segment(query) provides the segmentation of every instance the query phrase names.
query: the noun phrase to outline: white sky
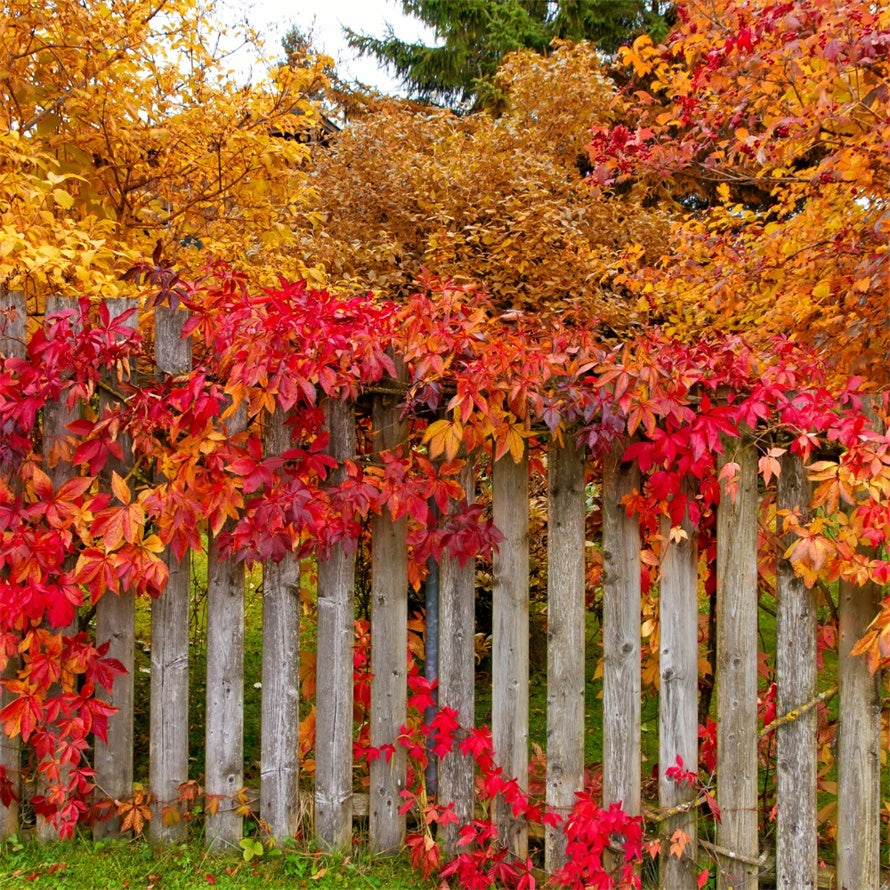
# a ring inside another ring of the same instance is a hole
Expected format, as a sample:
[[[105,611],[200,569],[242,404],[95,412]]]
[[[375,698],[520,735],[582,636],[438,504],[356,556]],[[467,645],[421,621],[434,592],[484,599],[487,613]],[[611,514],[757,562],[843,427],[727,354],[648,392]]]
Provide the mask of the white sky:
[[[279,51],[281,39],[294,23],[304,31],[312,29],[316,37],[317,49],[334,58],[340,75],[347,79],[357,79],[386,92],[395,92],[399,83],[378,66],[373,58],[358,59],[346,44],[342,36],[341,25],[347,25],[356,32],[382,36],[388,22],[401,39],[429,42],[433,39],[417,19],[403,15],[400,0],[223,0],[225,8],[232,10],[232,14],[264,35],[267,52],[274,54]]]

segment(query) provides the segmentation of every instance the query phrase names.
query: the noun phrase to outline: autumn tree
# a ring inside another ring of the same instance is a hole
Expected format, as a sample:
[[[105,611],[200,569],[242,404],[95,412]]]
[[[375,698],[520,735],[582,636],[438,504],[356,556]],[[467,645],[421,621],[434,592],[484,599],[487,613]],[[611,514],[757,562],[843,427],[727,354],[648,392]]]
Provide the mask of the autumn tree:
[[[634,78],[622,109],[627,125],[597,130],[591,148],[596,181],[684,204],[695,211],[675,230],[671,250],[647,279],[628,280],[667,331],[689,337],[717,329],[744,330],[759,336],[784,333],[828,351],[837,367],[885,380],[890,327],[887,311],[890,157],[887,152],[890,105],[890,8],[858,0],[732,3],[712,0],[706,4],[680,7],[678,27],[663,46],[641,37],[621,57]]]
[[[497,87],[495,75],[503,57],[516,50],[527,49],[546,55],[553,40],[590,40],[608,54],[633,36],[650,29],[661,36],[665,32],[664,16],[670,4],[634,0],[470,0],[402,0],[403,12],[416,18],[433,31],[437,42],[432,46],[400,40],[390,26],[382,37],[346,31],[350,45],[364,55],[374,56],[401,77],[405,86],[419,99],[462,109],[500,103],[503,97]]]
[[[313,110],[306,96],[324,79],[321,65],[278,69],[258,85],[241,85],[218,48],[223,32],[213,10],[189,0],[160,4],[139,0],[125,4],[61,2],[50,7],[17,0],[4,6],[0,19],[3,35],[0,107],[4,125],[0,139],[0,213],[3,229],[0,275],[7,286],[31,293],[114,295],[121,290],[120,273],[161,243],[167,254],[192,267],[216,254],[264,276],[273,266],[277,272],[304,273],[304,264],[287,250],[296,216],[306,196],[302,167],[309,153],[305,144],[282,137],[310,126]]]
[[[621,294],[612,287],[613,274],[644,254],[654,260],[666,245],[667,213],[647,211],[637,200],[592,199],[584,177],[590,123],[606,120],[614,92],[592,44],[563,44],[548,58],[527,50],[507,57],[497,78],[510,103],[500,118],[484,112],[462,117],[442,110],[391,101],[380,104],[377,111],[345,129],[328,152],[318,156],[310,179],[320,202],[306,216],[303,252],[319,263],[331,285],[347,291],[377,290],[381,295],[403,299],[416,288],[416,279],[424,273],[486,288],[498,307],[560,313],[573,308],[620,328],[633,318]]]

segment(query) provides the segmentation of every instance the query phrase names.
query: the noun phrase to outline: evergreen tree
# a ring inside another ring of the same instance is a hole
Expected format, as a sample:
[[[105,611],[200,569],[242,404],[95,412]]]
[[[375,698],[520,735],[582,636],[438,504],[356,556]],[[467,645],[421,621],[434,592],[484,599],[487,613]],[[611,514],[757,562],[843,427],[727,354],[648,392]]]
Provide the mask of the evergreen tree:
[[[400,41],[389,24],[382,38],[345,29],[349,44],[363,55],[373,55],[397,74],[417,98],[463,109],[497,103],[492,79],[503,56],[516,49],[527,48],[546,54],[553,39],[592,40],[605,55],[638,34],[647,31],[662,36],[666,29],[664,17],[668,4],[655,0],[402,0],[403,12],[420,20],[434,32],[437,46]]]

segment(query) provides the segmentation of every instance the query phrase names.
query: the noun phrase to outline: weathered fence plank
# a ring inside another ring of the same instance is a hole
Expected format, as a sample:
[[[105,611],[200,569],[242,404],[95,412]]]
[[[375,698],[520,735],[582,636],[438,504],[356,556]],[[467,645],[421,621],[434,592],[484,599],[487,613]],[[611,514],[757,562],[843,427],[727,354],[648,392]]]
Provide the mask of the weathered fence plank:
[[[681,759],[685,769],[696,771],[698,762],[697,701],[698,664],[698,600],[697,551],[695,530],[688,517],[674,530],[666,516],[661,523],[662,546],[660,614],[659,799],[661,808],[672,808],[695,799],[695,789],[674,780],[665,773]],[[659,885],[662,890],[696,890],[697,819],[694,810],[683,812],[663,820],[661,834],[663,840],[659,866]],[[684,853],[679,857],[669,854],[670,840],[678,832],[686,837]]]
[[[776,863],[777,887],[786,890],[811,890],[817,886],[818,874],[816,776],[817,772],[816,729],[816,709],[811,709],[776,730],[777,816]],[[817,615],[815,595],[796,574],[783,552],[797,537],[788,532],[782,536],[777,568],[777,710],[782,716],[812,700],[816,693],[816,629]],[[806,517],[812,493],[801,458],[790,453],[783,456],[777,495],[778,510],[800,511]]]
[[[640,474],[637,465],[622,466],[620,459],[624,446],[620,444],[605,457],[602,497],[604,573],[603,590],[603,798],[605,807],[617,801],[628,814],[638,815],[641,811],[641,570],[639,519],[635,516],[629,517],[621,501],[640,486]]]
[[[72,456],[69,441],[71,434],[67,427],[80,417],[80,403],[68,404],[68,393],[63,393],[63,397],[57,401],[46,405],[43,411],[43,435],[42,452],[44,468],[52,482],[53,487],[56,491],[75,474],[70,461]],[[46,320],[53,314],[76,308],[78,303],[74,299],[52,295],[47,298],[45,308]],[[54,825],[41,816],[37,816],[35,834],[41,842],[47,843],[59,840],[59,833]],[[77,613],[68,626],[51,628],[65,637],[71,637],[77,635],[79,624]],[[41,772],[38,778],[37,793],[45,796],[53,783],[47,784],[45,774]],[[70,555],[66,560],[66,569],[74,566]],[[67,768],[63,768],[62,779],[66,776]],[[50,694],[59,694],[58,686]],[[72,326],[77,324],[76,319],[72,319]]]
[[[316,737],[325,741],[315,748],[315,829],[317,837],[326,848],[344,851],[350,848],[352,840],[353,800],[352,776],[353,682],[355,550],[342,543],[334,547],[327,559],[319,560],[316,689]],[[344,461],[354,458],[356,450],[355,411],[353,406],[336,400],[325,400],[324,407],[329,435],[328,454],[339,463],[331,475],[331,482],[338,485],[345,476]]]
[[[26,306],[24,294],[18,291],[10,292],[0,288],[0,359],[8,357],[24,357],[26,352],[25,333]],[[10,738],[0,730],[0,766],[10,783],[12,792],[17,798],[21,798],[21,749],[19,737]],[[7,805],[0,804],[0,843],[19,833],[19,804],[14,800]],[[0,473],[13,492],[21,488],[15,467],[0,466]],[[15,678],[19,667],[19,658],[10,657],[2,672],[2,681]],[[0,688],[0,709],[10,704],[14,697],[6,691],[5,682]]]
[[[528,450],[517,464],[509,454],[494,463],[492,483],[493,521],[505,538],[499,545],[493,561],[492,708],[492,734],[495,758],[507,779],[516,779],[521,790],[528,791],[529,673],[529,566],[528,519]],[[502,799],[497,798],[495,810],[500,842],[523,862],[528,856],[528,826],[523,818],[516,819]]]
[[[454,709],[462,729],[458,731],[457,742],[466,737],[466,730],[474,726],[475,686],[475,561],[470,559],[462,566],[457,558],[443,555],[440,566],[440,614],[439,637],[440,643],[439,706]],[[454,855],[460,827],[472,821],[474,808],[474,763],[471,756],[461,754],[456,747],[454,751],[444,756],[439,765],[439,800],[446,804],[452,802],[459,823],[446,826],[443,834],[446,855]],[[459,478],[469,505],[475,501],[474,460],[469,456]]]
[[[167,810],[176,811],[178,807],[179,786],[188,779],[188,705],[189,677],[188,652],[189,630],[190,557],[187,552],[181,561],[169,549],[163,554],[169,570],[169,581],[163,594],[151,603],[151,688],[149,762],[149,789],[154,798],[153,817],[149,825],[150,838],[157,843],[171,844],[185,841],[188,827],[183,820],[164,818]],[[191,342],[180,335],[188,314],[183,310],[172,310],[167,307],[157,307],[155,311],[155,354],[158,374],[181,374],[191,370]]]
[[[220,556],[217,535],[208,534],[207,579],[205,769],[205,796],[208,804],[205,825],[205,843],[211,850],[237,846],[242,836],[242,816],[236,811],[239,804],[236,797],[244,784],[243,747],[244,663],[244,610],[245,576],[244,563]],[[228,419],[227,431],[230,437],[246,429],[246,407],[243,403]],[[230,530],[234,524],[229,520],[225,527]]]
[[[297,832],[300,812],[298,789],[299,767],[299,704],[300,686],[299,663],[300,567],[297,559],[287,558],[278,563],[266,562],[263,567],[262,634],[260,812],[261,819],[268,825],[270,834],[277,838],[292,838]],[[291,447],[290,427],[286,425],[286,415],[279,410],[265,420],[264,449],[267,456],[279,455]]]
[[[394,520],[387,509],[372,518],[372,622],[370,743],[372,747],[396,746],[391,757],[388,753],[373,760],[370,766],[370,796],[369,841],[372,853],[396,853],[404,843],[406,820],[399,810],[403,802],[400,795],[406,784],[406,751],[398,742],[401,726],[405,723],[407,707],[407,521],[405,517]],[[401,420],[397,396],[376,395],[372,410],[374,453],[399,453],[407,437],[407,425]]]
[[[718,862],[718,889],[723,890],[756,890],[758,883],[757,867],[743,861],[756,859],[758,847],[758,824],[757,627],[758,605],[757,545],[758,491],[757,456],[752,443],[728,439],[724,442],[726,451],[718,463],[736,462],[739,466],[736,491],[730,493],[724,481],[717,516],[717,642],[716,649],[718,802],[723,816],[717,826],[718,846],[735,853],[736,857],[721,857]]]
[[[548,579],[547,750],[546,798],[548,809],[565,818],[571,811],[584,784],[585,695],[585,451],[567,434],[565,444],[552,444],[548,454],[549,496],[548,521]],[[562,827],[548,826],[545,835],[545,871],[552,872],[563,866],[566,860],[566,837]]]
[[[838,787],[837,842],[837,887],[841,890],[878,890],[881,885],[880,865],[881,859],[881,795],[880,772],[881,744],[881,672],[871,675],[864,657],[851,657],[850,652],[877,614],[880,592],[871,582],[861,587],[841,581],[839,611],[839,676],[840,694],[837,761]]]
[[[126,674],[116,677],[111,693],[100,692],[100,696],[119,710],[108,718],[107,743],[96,737],[94,754],[97,786],[100,794],[113,800],[124,800],[132,794],[133,779],[135,598],[133,590],[124,590],[119,595],[105,594],[96,605],[96,640],[98,644],[109,642],[108,656],[119,660],[127,670]],[[103,483],[108,489],[113,471],[122,477],[127,477],[132,456],[129,437],[122,433],[119,439],[124,459],[110,458],[103,473]],[[107,820],[94,823],[93,834],[95,839],[118,836],[120,832],[121,818],[114,814]],[[109,299],[104,301],[112,319],[138,307],[136,299]],[[104,411],[114,406],[113,398],[103,390],[100,394],[100,410]],[[138,329],[138,317],[135,311],[125,323],[132,330]],[[110,380],[112,386],[118,381]]]

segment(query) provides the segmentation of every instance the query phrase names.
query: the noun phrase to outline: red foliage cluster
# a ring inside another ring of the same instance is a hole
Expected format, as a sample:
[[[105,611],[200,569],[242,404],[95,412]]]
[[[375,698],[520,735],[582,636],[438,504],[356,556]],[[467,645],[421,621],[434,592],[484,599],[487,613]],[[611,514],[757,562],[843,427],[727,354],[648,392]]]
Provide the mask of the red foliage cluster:
[[[81,603],[128,589],[144,596],[161,596],[168,574],[160,553],[168,546],[178,555],[200,547],[203,527],[219,533],[229,518],[234,530],[221,535],[222,550],[250,562],[325,552],[332,544],[357,540],[364,517],[385,510],[410,517],[413,581],[419,582],[427,559],[446,552],[464,561],[496,545],[499,537],[482,506],[468,506],[456,476],[467,453],[515,459],[541,436],[577,436],[595,458],[620,441],[645,473],[645,484],[627,503],[654,536],[659,515],[706,524],[719,498],[721,481],[731,490],[732,467],[718,479],[715,461],[725,436],[755,435],[762,450],[761,468],[767,483],[776,473],[776,445],[809,457],[826,446],[841,458],[818,464],[824,522],[869,529],[869,544],[888,543],[890,508],[871,480],[890,471],[890,441],[864,417],[856,379],[837,392],[826,387],[816,358],[788,341],[775,341],[769,352],[755,351],[737,336],[684,345],[651,333],[614,350],[597,342],[595,326],[572,320],[543,326],[489,312],[480,295],[432,282],[403,306],[366,297],[341,299],[294,282],[253,294],[238,275],[217,266],[197,285],[176,284],[176,297],[192,314],[185,330],[201,345],[195,370],[180,377],[127,382],[129,366],[151,364],[141,337],[101,305],[64,313],[31,338],[26,358],[5,358],[0,378],[0,668],[19,658],[14,677],[3,682],[15,699],[0,712],[5,732],[29,743],[52,786],[46,808],[68,833],[87,808],[91,773],[81,759],[91,733],[102,738],[109,709],[94,696],[123,669],[84,635],[60,633]],[[372,454],[368,436],[338,482],[332,482],[322,400],[360,401],[380,386],[399,387],[410,436],[403,456]],[[803,571],[886,576],[888,565],[800,523],[794,529],[806,546],[795,555]],[[57,400],[86,406],[64,446],[74,477],[54,488],[41,455],[41,410]],[[264,422],[276,411],[287,415],[292,445],[280,455],[263,453]],[[125,478],[107,471],[110,458],[121,459],[124,435],[132,442],[132,469]],[[230,435],[226,419],[243,404],[248,416],[247,431]],[[96,412],[93,398],[103,385],[119,395]],[[834,520],[839,499],[855,508],[854,519]]]

